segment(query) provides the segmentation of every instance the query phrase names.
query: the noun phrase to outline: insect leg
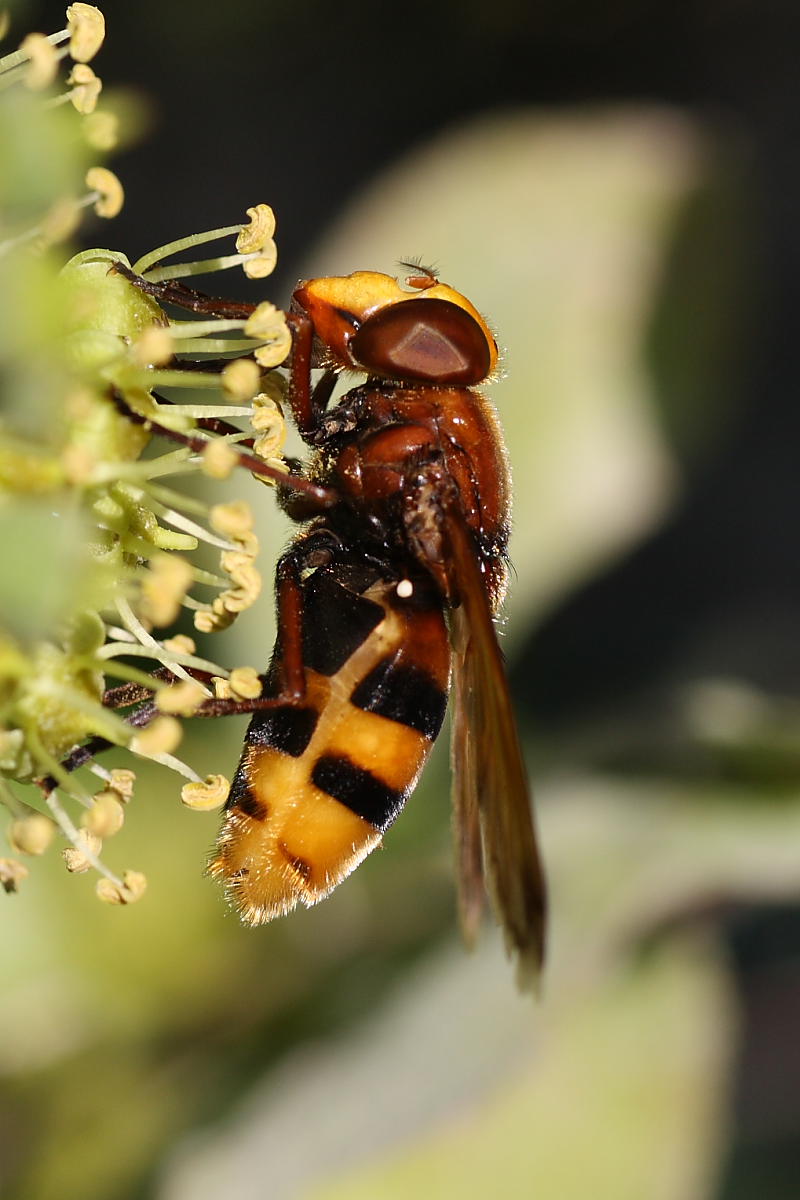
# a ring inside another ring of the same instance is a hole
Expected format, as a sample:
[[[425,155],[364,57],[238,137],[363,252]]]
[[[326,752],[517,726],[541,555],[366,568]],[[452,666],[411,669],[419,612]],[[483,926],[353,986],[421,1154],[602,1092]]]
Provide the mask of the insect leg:
[[[270,466],[257,456],[238,452],[239,465],[259,477],[268,479],[289,491],[303,492],[313,501],[316,512],[332,507],[339,502],[339,494],[333,489],[313,483],[303,475],[284,472]],[[111,397],[118,410],[134,423],[145,426],[159,435],[182,444],[199,454],[203,453],[210,443],[209,439],[171,429],[132,408],[121,392],[112,388]]]
[[[251,303],[235,301],[217,297],[213,297],[189,287],[178,280],[168,280],[160,282],[154,282],[138,275],[121,262],[113,262],[109,270],[121,275],[134,285],[140,291],[155,298],[160,303],[173,305],[199,314],[231,319],[247,319],[253,312],[257,306]]]
[[[302,574],[306,568],[324,565],[331,558],[333,535],[323,528],[301,538],[279,559],[276,569],[276,597],[278,638],[272,671],[278,669],[278,677],[273,686],[277,686],[277,694],[245,700],[210,700],[203,703],[192,715],[200,718],[253,713],[274,708],[303,704],[306,696],[306,679],[303,661],[303,597]]]
[[[292,333],[292,350],[289,368],[289,381],[288,402],[296,425],[304,441],[314,444],[314,438],[336,382],[336,371],[326,370],[313,388],[311,382],[311,373],[313,362],[314,331],[312,322],[305,314],[295,311],[288,311],[285,316]]]

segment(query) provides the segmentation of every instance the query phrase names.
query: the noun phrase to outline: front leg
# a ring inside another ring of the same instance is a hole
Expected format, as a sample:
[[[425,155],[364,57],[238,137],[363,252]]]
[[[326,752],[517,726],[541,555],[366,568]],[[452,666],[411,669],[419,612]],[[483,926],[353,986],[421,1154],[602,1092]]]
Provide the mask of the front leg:
[[[304,441],[311,444],[319,444],[318,429],[336,380],[336,372],[327,370],[312,388],[311,376],[313,357],[314,326],[307,314],[290,309],[284,314],[292,336],[292,349],[289,364],[289,388],[288,401],[294,421]],[[139,290],[157,300],[158,304],[167,304],[186,309],[196,314],[227,319],[247,320],[257,308],[255,304],[211,296],[191,288],[178,280],[155,282],[138,275],[122,262],[114,262],[110,269],[124,277]]]
[[[137,274],[121,261],[114,261],[109,271],[121,275],[140,291],[151,296],[160,304],[169,304],[195,313],[224,319],[245,320],[251,316],[257,306],[253,303],[234,301],[223,298],[210,296],[187,286],[177,279],[155,282]]]

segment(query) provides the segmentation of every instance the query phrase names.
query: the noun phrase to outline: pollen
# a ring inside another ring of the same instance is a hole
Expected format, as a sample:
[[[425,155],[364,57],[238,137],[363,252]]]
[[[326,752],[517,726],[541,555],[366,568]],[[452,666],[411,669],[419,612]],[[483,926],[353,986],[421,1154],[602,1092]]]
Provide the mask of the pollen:
[[[220,807],[227,799],[230,789],[230,782],[222,774],[208,775],[203,782],[191,782],[183,786],[181,793],[182,804],[195,811],[211,811]]]

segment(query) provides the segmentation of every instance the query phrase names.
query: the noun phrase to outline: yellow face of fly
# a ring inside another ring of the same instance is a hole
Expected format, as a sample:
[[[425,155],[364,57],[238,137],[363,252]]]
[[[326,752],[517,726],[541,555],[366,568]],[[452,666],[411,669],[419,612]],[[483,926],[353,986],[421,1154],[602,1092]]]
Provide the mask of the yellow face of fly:
[[[488,367],[485,374],[489,376],[496,366],[498,353],[495,340],[485,320],[466,297],[421,268],[420,273],[408,276],[402,284],[394,276],[372,271],[358,271],[346,276],[316,278],[299,285],[294,294],[294,301],[311,319],[316,334],[339,366],[370,369],[371,364],[358,361],[350,345],[355,333],[371,319],[398,305],[413,301],[444,301],[460,310],[475,322],[485,346],[485,354]]]

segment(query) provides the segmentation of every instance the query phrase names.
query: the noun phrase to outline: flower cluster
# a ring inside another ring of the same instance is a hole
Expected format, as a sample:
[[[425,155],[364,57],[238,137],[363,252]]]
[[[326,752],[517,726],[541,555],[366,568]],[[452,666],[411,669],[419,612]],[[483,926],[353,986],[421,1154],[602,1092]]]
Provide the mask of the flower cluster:
[[[236,267],[255,279],[269,275],[276,262],[273,212],[264,204],[250,208],[246,222],[179,239],[131,263],[123,253],[97,248],[66,258],[57,248],[70,237],[87,207],[103,218],[115,215],[124,200],[117,177],[89,157],[112,142],[113,126],[96,107],[102,83],[88,65],[103,40],[103,14],[88,4],[72,4],[64,31],[30,36],[0,62],[0,293],[8,309],[0,328],[0,373],[6,393],[0,432],[0,801],[10,810],[9,855],[0,858],[0,885],[13,892],[28,872],[22,858],[43,853],[59,833],[65,838],[64,860],[70,872],[99,871],[98,896],[112,903],[130,903],[146,888],[141,872],[114,873],[101,858],[102,843],[120,830],[135,782],[133,770],[108,770],[93,756],[110,744],[171,767],[184,777],[183,803],[200,811],[223,804],[229,785],[221,775],[203,780],[175,754],[182,732],[180,719],[218,701],[258,697],[262,683],[254,667],[225,668],[199,655],[192,637],[162,635],[186,609],[201,634],[223,629],[255,601],[261,586],[252,516],[245,502],[205,503],[179,486],[192,473],[220,480],[240,464],[274,479],[285,466],[280,456],[285,432],[280,403],[284,383],[275,370],[292,347],[285,316],[270,303],[171,316],[173,304],[192,310],[186,278]],[[166,263],[200,245],[233,235],[234,251],[214,258]],[[203,543],[219,553],[218,570],[201,565],[193,554]],[[39,784],[42,804],[32,805],[15,789],[14,782]],[[87,764],[101,785],[93,795],[73,772]],[[65,92],[55,92],[60,63],[71,58]]]

